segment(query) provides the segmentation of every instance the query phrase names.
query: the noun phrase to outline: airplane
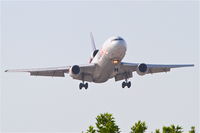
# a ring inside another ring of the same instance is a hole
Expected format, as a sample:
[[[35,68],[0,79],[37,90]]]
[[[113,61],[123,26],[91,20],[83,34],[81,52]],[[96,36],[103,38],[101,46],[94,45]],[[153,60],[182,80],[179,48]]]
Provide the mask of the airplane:
[[[102,83],[108,81],[108,80],[114,78],[116,82],[117,81],[124,80],[122,83],[122,88],[126,87],[130,88],[131,86],[131,82],[127,80],[133,76],[133,72],[136,72],[137,74],[142,76],[146,74],[150,74],[164,72],[168,72],[172,69],[170,68],[188,67],[192,67],[195,65],[193,64],[174,64],[170,65],[162,64],[154,64],[138,63],[134,63],[122,62],[122,60],[126,54],[127,46],[126,42],[122,37],[118,36],[114,36],[107,39],[104,43],[101,49],[96,49],[96,47],[93,35],[90,33],[91,42],[92,46],[92,52],[91,57],[88,64],[82,65],[75,65],[60,67],[37,68],[33,69],[21,69],[9,70],[5,70],[5,72],[26,72],[30,73],[31,76],[44,76],[61,77],[65,77],[66,72],[69,75],[74,79],[83,81],[79,84],[79,89],[85,88],[86,90],[88,87],[88,83],[86,82]]]

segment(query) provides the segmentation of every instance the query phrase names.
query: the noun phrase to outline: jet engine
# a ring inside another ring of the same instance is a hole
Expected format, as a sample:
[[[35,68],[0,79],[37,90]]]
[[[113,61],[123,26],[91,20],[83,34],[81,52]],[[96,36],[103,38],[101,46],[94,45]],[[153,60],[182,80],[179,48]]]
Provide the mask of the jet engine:
[[[145,63],[140,63],[142,64],[139,64],[136,71],[138,75],[144,76],[143,75],[147,74],[149,69]]]
[[[94,50],[91,54],[91,59],[90,57],[89,63],[91,63],[94,57],[95,57],[99,50]]]
[[[92,52],[91,57],[92,58],[94,58],[98,52],[100,50],[96,50]]]
[[[69,71],[69,75],[72,77],[75,77],[79,75],[80,73],[80,67],[77,65],[75,65],[71,67]]]

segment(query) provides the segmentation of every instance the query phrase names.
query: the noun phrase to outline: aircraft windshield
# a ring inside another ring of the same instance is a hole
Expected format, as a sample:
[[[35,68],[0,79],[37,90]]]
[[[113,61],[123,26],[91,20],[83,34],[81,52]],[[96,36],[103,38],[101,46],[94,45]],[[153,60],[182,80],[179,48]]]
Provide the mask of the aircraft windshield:
[[[120,37],[113,39],[112,41],[124,40]]]

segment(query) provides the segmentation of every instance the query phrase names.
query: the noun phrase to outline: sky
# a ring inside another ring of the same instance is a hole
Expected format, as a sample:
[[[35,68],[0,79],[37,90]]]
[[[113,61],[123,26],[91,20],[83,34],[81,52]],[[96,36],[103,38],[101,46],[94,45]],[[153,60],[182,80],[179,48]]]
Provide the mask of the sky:
[[[51,1],[39,0],[37,1],[1,1],[1,8],[1,92],[1,104],[0,108],[1,112],[1,132],[77,132],[86,131],[89,126],[95,124],[95,117],[101,113],[109,112],[113,114],[119,127],[122,132],[129,132],[132,125],[139,120],[146,121],[148,127],[148,131],[152,131],[165,125],[176,124],[183,126],[186,132],[192,126],[196,126],[200,124],[199,113],[199,26],[198,1],[192,1],[104,1],[98,1],[94,2],[90,1]],[[122,81],[116,82],[112,79],[102,84],[90,83],[88,90],[79,90],[78,86],[81,81],[74,80],[68,75],[63,78],[41,77],[33,77],[26,73],[5,73],[4,70],[9,69],[14,69],[50,67],[64,66],[82,64],[87,64],[91,54],[91,47],[89,34],[92,30],[97,47],[101,48],[102,43],[111,36],[118,35],[122,37],[126,40],[128,49],[125,57],[122,61],[139,63],[138,62],[161,64],[195,64],[194,68],[183,68],[173,69],[170,73],[151,74],[139,77],[135,72],[130,80],[132,83],[132,88],[121,88]]]

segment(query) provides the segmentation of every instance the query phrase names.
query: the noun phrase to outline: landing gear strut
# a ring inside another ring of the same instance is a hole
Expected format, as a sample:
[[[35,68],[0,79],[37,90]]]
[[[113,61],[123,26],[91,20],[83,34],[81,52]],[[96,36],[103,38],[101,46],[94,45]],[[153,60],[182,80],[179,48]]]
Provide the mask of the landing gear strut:
[[[122,88],[125,88],[127,86],[129,89],[131,86],[131,82],[126,80],[127,81],[122,82]]]
[[[86,90],[88,87],[88,83],[83,83],[85,82],[79,84],[79,88],[80,90],[84,87]]]

